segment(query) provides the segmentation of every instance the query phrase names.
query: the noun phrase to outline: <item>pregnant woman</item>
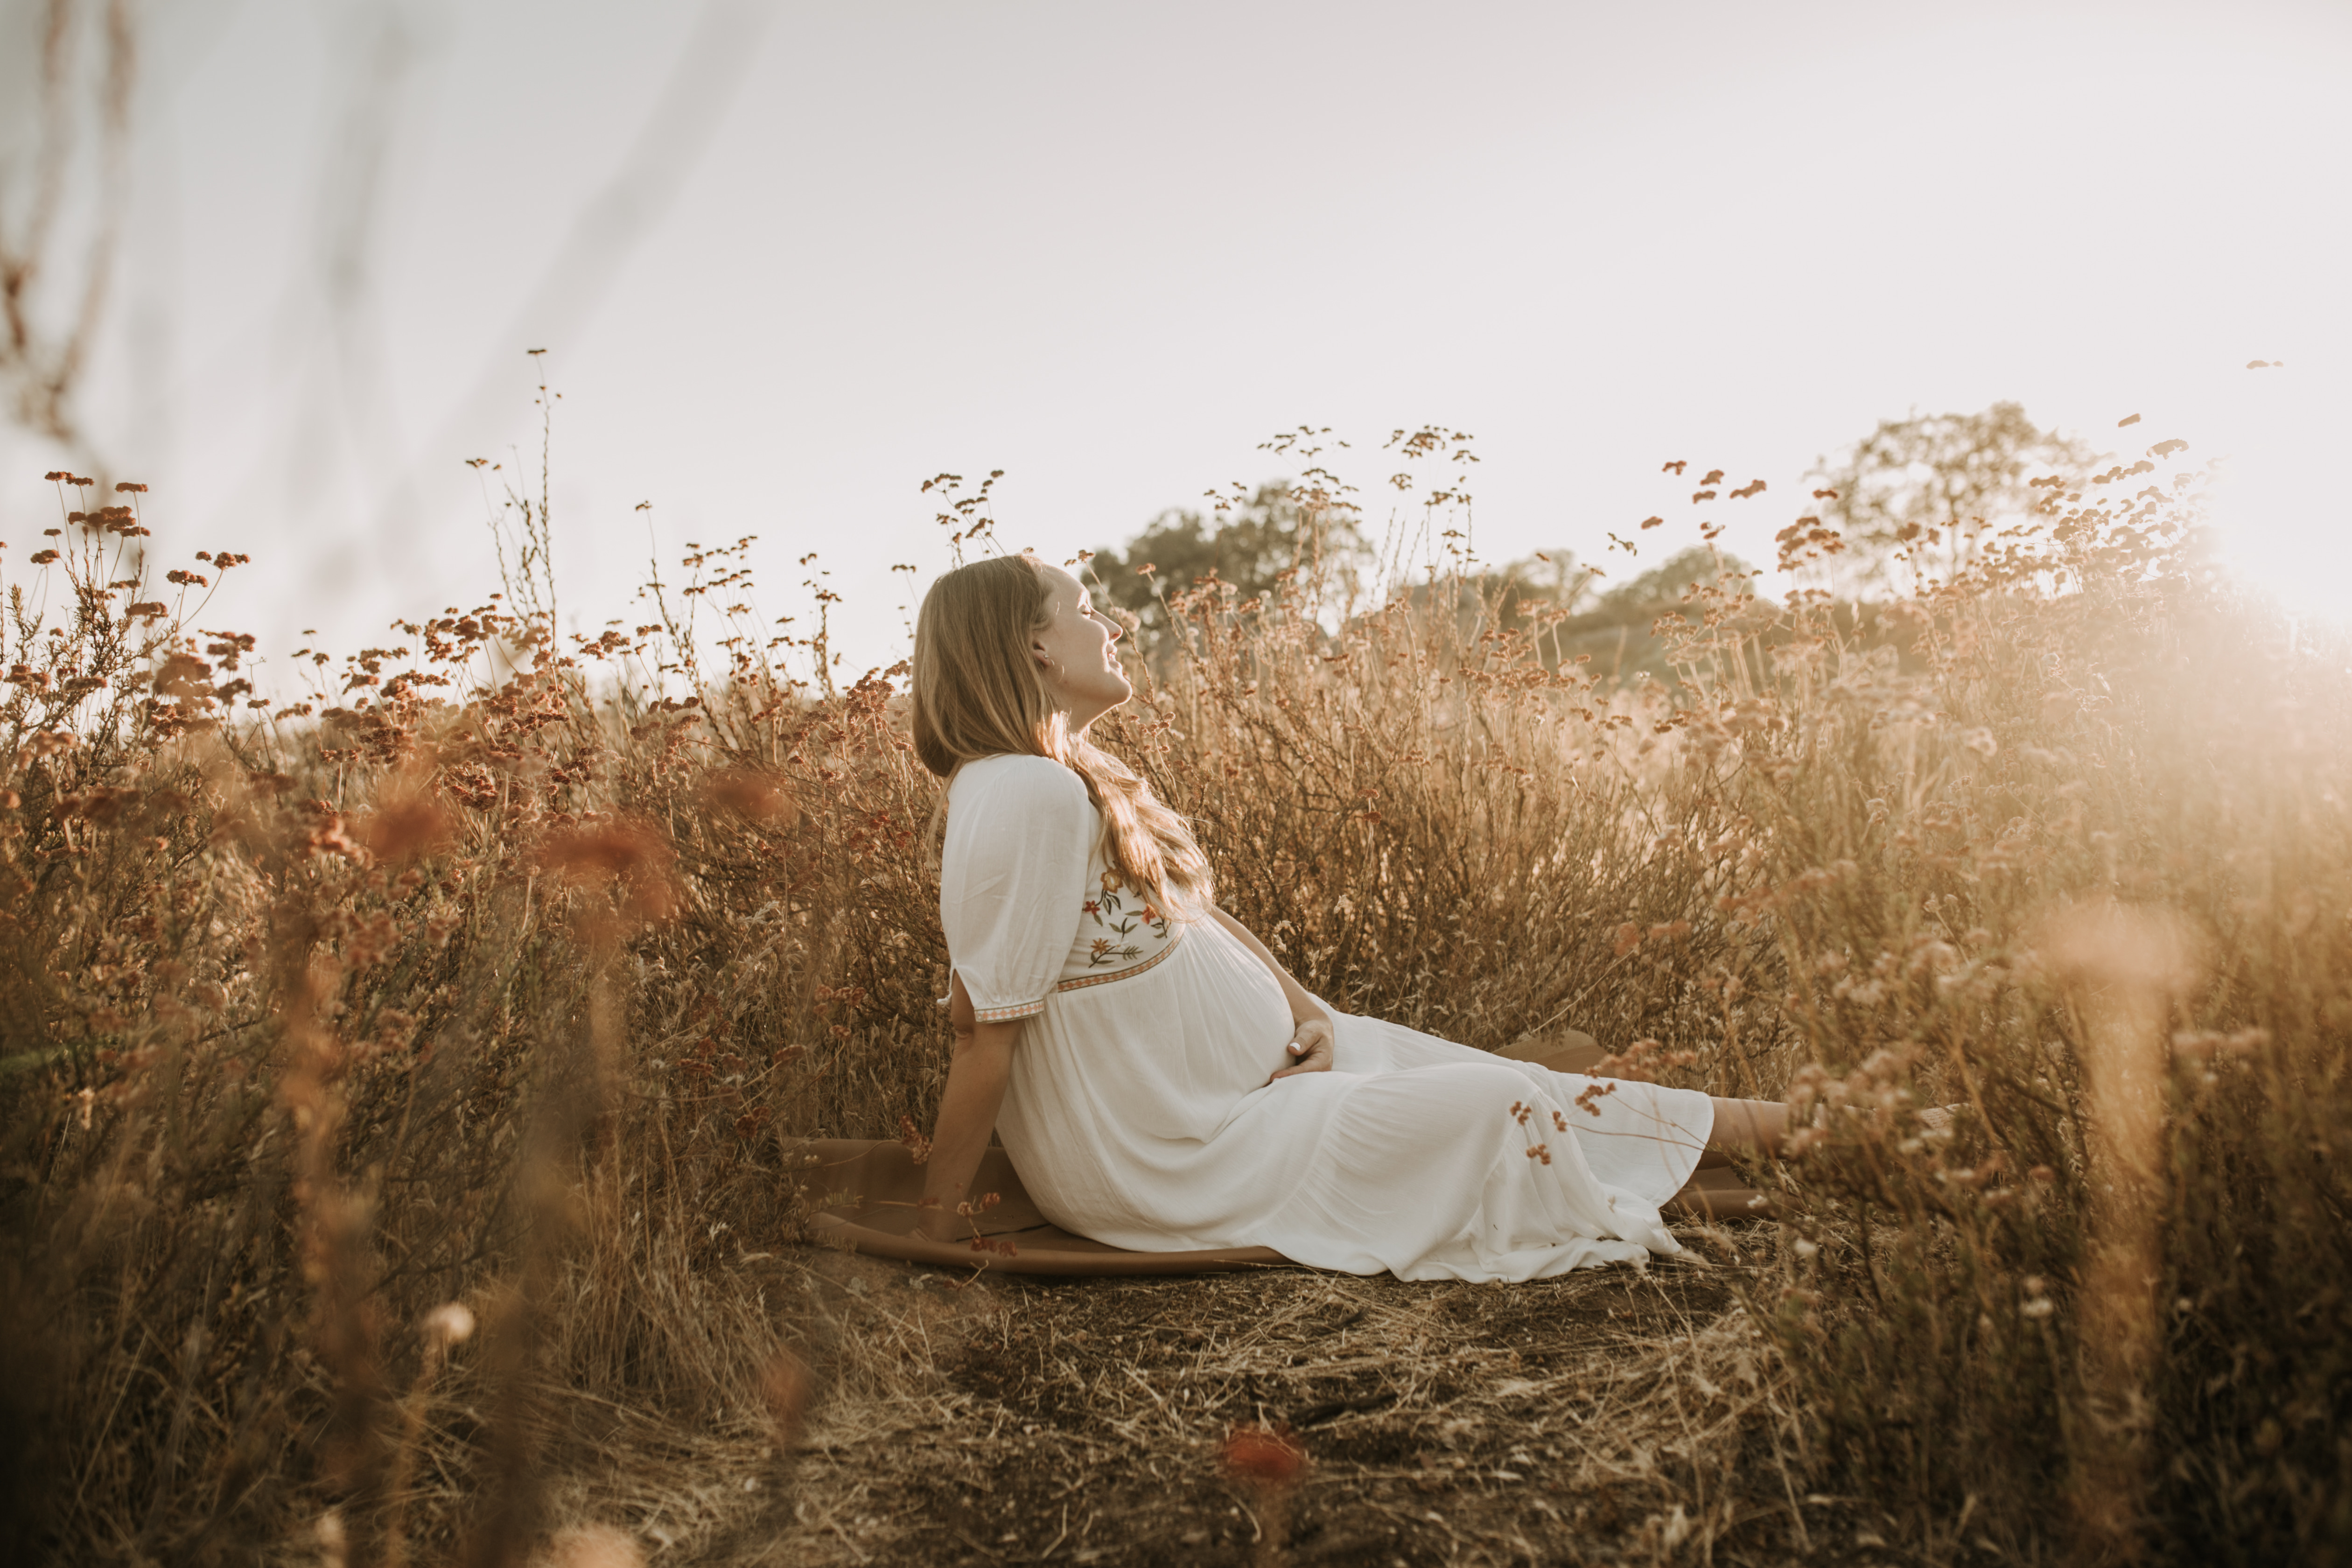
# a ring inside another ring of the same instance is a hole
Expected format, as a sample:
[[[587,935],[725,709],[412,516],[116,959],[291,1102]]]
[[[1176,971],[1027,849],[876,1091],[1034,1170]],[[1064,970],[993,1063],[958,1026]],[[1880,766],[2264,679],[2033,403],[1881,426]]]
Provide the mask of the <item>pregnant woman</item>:
[[[1087,726],[1131,695],[1114,647],[1118,633],[1073,575],[1023,555],[964,565],[933,584],[918,620],[912,686],[914,742],[926,767],[949,780],[940,854],[955,1049],[928,1166],[921,1229],[939,1241],[970,1234],[957,1212],[994,1129],[1038,1209],[1064,1229],[1118,1247],[1148,1250],[1262,1246],[1310,1267],[1413,1279],[1520,1280],[1678,1250],[1659,1213],[1709,1153],[1780,1142],[1782,1106],[1547,1070],[1330,1007],[1305,990],[1253,934],[1214,904],[1208,863],[1185,826],[1129,767],[1087,741]]]

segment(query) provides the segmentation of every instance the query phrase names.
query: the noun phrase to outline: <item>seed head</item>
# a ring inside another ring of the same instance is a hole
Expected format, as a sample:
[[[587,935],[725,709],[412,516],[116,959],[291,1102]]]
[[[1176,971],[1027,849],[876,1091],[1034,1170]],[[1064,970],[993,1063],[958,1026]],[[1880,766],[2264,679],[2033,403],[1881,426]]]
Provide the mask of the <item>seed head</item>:
[[[451,1300],[426,1313],[423,1326],[427,1338],[440,1347],[453,1346],[466,1342],[475,1332],[476,1320],[472,1311],[461,1303]]]

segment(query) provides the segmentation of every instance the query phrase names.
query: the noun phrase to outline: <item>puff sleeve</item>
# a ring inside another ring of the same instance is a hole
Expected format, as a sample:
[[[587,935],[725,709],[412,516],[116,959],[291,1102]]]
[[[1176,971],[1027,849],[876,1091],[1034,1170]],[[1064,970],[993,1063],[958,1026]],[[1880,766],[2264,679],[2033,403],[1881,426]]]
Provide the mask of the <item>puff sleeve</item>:
[[[1008,755],[984,759],[961,768],[950,790],[941,862],[941,916],[953,973],[961,977],[980,1022],[1000,1022],[1035,1015],[1062,973],[1081,917],[1089,858],[1099,830],[1097,816],[1077,774],[1048,758]]]

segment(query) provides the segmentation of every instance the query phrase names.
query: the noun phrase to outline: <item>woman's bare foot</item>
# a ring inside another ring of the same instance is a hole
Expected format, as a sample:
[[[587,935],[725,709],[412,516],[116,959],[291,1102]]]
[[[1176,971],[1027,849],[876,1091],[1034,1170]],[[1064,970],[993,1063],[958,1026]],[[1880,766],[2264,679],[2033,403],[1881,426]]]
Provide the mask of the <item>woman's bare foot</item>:
[[[1690,1181],[1670,1199],[1665,1206],[1670,1213],[1707,1221],[1780,1218],[1780,1212],[1769,1194],[1743,1184],[1739,1176],[1727,1168],[1696,1172]]]

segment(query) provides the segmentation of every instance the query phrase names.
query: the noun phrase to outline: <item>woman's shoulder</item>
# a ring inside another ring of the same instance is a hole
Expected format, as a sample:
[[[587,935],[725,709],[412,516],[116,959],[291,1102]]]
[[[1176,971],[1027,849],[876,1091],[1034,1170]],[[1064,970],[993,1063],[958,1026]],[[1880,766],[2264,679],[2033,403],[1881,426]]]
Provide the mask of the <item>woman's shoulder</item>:
[[[1048,805],[1087,805],[1087,795],[1084,781],[1072,770],[1049,757],[1013,753],[1002,753],[967,762],[958,771],[949,793],[952,806],[1034,800]]]

